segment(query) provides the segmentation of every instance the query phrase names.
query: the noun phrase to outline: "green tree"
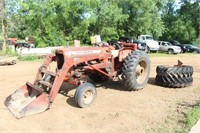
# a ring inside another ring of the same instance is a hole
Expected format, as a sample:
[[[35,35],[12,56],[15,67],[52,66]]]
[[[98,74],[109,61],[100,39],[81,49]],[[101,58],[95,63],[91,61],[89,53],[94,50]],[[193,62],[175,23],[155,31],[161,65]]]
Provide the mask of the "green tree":
[[[3,43],[3,47],[2,47],[4,55],[6,53],[8,46],[6,38],[7,40],[7,21],[6,17],[7,19],[6,14],[6,5],[5,0],[1,0],[0,3],[0,19],[2,26],[1,25],[2,29],[2,31],[3,41],[4,39]]]
[[[127,21],[123,24],[123,27],[125,31],[128,36],[137,36],[141,34],[151,34],[157,37],[161,35],[164,28],[163,21],[162,23],[160,12],[163,6],[164,2],[163,0],[162,1],[152,0],[124,0],[119,3],[119,5],[123,10],[123,14],[127,14],[129,16]],[[157,7],[157,5],[160,5],[160,7]]]
[[[91,14],[91,24],[89,28],[90,28],[90,35],[100,34],[105,41],[112,40],[117,40],[118,38],[118,34],[119,36],[122,31],[123,33],[123,28],[120,33],[120,31],[118,28],[125,22],[128,17],[128,15],[124,14],[122,14],[122,10],[119,6],[118,8],[118,0],[97,0],[97,2],[96,6]]]
[[[199,35],[198,28],[199,17],[198,16],[199,6],[197,1],[185,0],[182,1],[180,8],[177,8],[173,0],[97,0],[36,0],[13,0],[7,2],[9,11],[7,15],[9,36],[21,38],[23,39],[27,36],[32,36],[36,38],[38,46],[42,47],[46,46],[65,45],[67,37],[71,40],[78,39],[83,43],[89,43],[90,36],[97,34],[101,35],[101,36],[104,41],[111,40],[117,40],[119,36],[131,36],[136,37],[141,34],[150,34],[157,38],[161,37],[162,40],[176,39],[184,42],[195,39]]]
[[[199,0],[182,0],[182,2],[180,3],[182,3],[181,7],[178,11],[179,16],[181,19],[183,21],[187,23],[188,32],[189,36],[190,37],[186,38],[186,40],[188,39],[192,40],[199,36],[199,32],[200,12]]]
[[[177,8],[174,1],[173,0],[169,0],[166,5],[165,8],[165,10],[162,18],[166,27],[166,29],[162,37],[160,38],[163,40],[178,40],[183,43],[190,43],[194,40],[199,36],[199,31],[198,33],[199,27],[198,29],[200,20],[199,15],[199,9],[198,0],[197,1],[187,0],[183,0],[180,4],[180,8]]]

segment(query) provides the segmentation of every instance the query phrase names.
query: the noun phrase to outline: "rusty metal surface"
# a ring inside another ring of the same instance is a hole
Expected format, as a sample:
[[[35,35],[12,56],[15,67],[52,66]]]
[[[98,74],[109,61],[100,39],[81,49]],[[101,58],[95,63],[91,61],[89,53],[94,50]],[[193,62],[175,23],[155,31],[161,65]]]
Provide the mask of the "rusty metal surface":
[[[30,86],[27,84],[21,87],[21,88],[17,90],[12,94],[7,97],[4,103],[7,107],[13,114],[16,118],[19,118],[30,115],[43,112],[44,111],[49,108],[50,102],[48,95],[44,93],[39,92],[39,91],[32,86]]]
[[[127,47],[117,51],[118,58],[114,57],[112,50],[114,50],[114,46],[104,47],[85,47],[69,48],[56,49],[55,54],[47,55],[44,62],[38,70],[35,79],[34,83],[32,84],[28,82],[23,86],[12,94],[6,98],[5,103],[8,109],[12,112],[15,117],[19,118],[30,115],[42,112],[49,108],[50,104],[54,101],[57,94],[63,82],[64,81],[72,84],[79,85],[84,81],[80,78],[86,77],[89,72],[96,71],[100,73],[109,77],[116,77],[117,72],[121,70],[121,67],[116,67],[116,65],[121,66],[120,64],[129,53],[136,49],[136,47],[131,45],[127,45]],[[48,68],[52,62],[56,62],[57,66],[55,72],[48,71]],[[103,71],[104,68],[107,71]],[[79,74],[81,76],[75,76]]]

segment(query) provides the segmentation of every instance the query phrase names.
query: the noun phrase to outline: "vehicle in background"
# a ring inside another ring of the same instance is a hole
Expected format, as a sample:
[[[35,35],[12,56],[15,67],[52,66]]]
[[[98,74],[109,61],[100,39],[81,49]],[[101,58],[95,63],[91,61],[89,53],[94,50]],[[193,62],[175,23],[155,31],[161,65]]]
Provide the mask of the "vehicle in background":
[[[136,43],[138,47],[138,49],[143,51],[148,52],[148,49],[146,43],[144,43],[136,39],[133,39],[133,43]]]
[[[137,44],[138,51],[139,50],[147,52],[147,47],[146,43],[141,42],[138,40],[131,37],[120,37],[118,41],[119,45],[121,43],[133,43]]]
[[[179,46],[180,47],[182,51],[180,52],[184,53],[187,52],[187,49],[186,49],[184,44],[182,44],[176,40],[172,40],[174,41],[169,41],[172,45],[177,46]]]
[[[34,45],[35,40],[34,37],[30,36],[27,36],[25,39],[26,43],[28,43],[30,49],[31,48],[35,48],[35,43]]]
[[[158,42],[154,40],[152,36],[148,35],[140,35],[138,38],[138,40],[144,43],[146,43],[148,51],[153,52],[157,52],[159,48]]]
[[[176,54],[181,53],[181,48],[179,46],[175,46],[170,43],[171,42],[163,41],[159,41],[159,51],[162,52],[167,52],[169,54]]]
[[[15,45],[15,50],[19,48],[35,48],[35,45],[33,44],[29,44],[25,42],[17,42]]]
[[[17,38],[8,38],[7,37],[6,42],[8,46],[8,48],[13,49],[13,51],[17,41]],[[3,49],[4,40],[3,42],[3,40],[0,40],[0,51],[4,50]]]
[[[173,41],[168,41],[173,45],[181,45],[181,43],[176,40],[171,40]]]
[[[200,51],[200,48],[197,47],[191,44],[184,44],[186,51],[186,52],[193,53],[198,53],[199,55]]]
[[[17,39],[18,38],[7,38],[6,40],[9,46],[10,45],[11,46],[12,45],[16,45]]]
[[[28,43],[23,42],[19,42],[15,44],[15,50],[19,48],[29,48],[30,46],[29,47]]]

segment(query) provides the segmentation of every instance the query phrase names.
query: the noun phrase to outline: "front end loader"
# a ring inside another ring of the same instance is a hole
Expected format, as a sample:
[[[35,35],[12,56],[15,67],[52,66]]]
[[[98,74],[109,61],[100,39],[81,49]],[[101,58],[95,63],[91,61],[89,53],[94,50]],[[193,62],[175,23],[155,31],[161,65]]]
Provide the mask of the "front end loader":
[[[121,76],[125,84],[126,90],[134,91],[142,89],[147,83],[149,77],[150,67],[150,61],[146,53],[142,51],[137,51],[136,45],[127,45],[122,48],[117,50],[113,46],[101,47],[70,47],[58,49],[54,52],[56,54],[48,55],[42,65],[38,70],[35,79],[33,83],[28,82],[17,90],[12,94],[6,98],[5,103],[7,107],[13,114],[17,118],[19,118],[30,115],[43,112],[48,109],[53,102],[63,82],[66,82],[77,86],[76,91],[74,96],[76,104],[80,107],[87,107],[91,105],[97,96],[96,89],[92,84],[87,82],[86,77],[88,77],[95,82],[100,82],[104,81],[109,78],[113,79],[119,76]],[[52,62],[56,62],[56,67],[55,72],[49,71],[49,67]]]

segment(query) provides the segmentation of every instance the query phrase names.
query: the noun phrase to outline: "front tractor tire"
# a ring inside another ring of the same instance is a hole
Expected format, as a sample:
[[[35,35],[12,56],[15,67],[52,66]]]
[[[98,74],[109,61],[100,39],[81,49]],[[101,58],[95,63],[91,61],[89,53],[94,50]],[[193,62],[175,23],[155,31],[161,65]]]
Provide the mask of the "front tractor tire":
[[[76,91],[74,97],[76,103],[79,107],[83,108],[88,107],[93,103],[96,98],[97,94],[96,88],[90,83],[84,83],[80,85],[76,88]]]
[[[145,52],[141,51],[135,51],[131,53],[125,58],[122,69],[122,78],[124,82],[126,88],[130,91],[136,91],[144,88],[145,84],[146,85],[149,78],[150,70],[150,60],[148,56]]]

